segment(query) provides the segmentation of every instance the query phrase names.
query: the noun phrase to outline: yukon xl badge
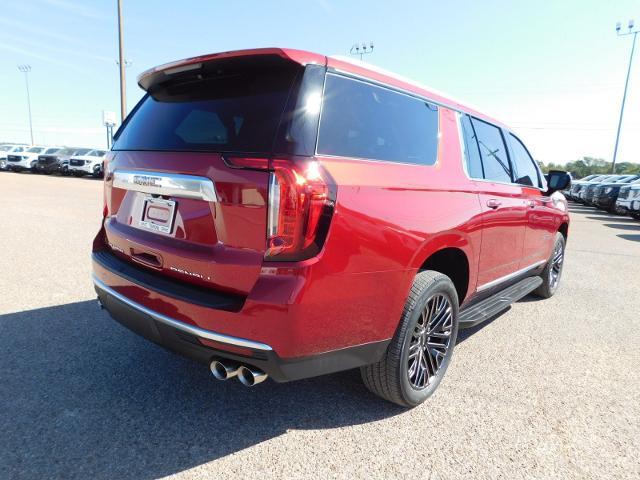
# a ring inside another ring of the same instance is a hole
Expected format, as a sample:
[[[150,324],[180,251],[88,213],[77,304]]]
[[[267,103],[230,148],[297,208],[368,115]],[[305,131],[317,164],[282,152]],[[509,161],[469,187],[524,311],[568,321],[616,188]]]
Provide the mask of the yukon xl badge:
[[[143,175],[133,175],[133,183],[141,186],[152,187],[158,187],[162,186],[158,183],[162,180],[158,177],[154,177]]]

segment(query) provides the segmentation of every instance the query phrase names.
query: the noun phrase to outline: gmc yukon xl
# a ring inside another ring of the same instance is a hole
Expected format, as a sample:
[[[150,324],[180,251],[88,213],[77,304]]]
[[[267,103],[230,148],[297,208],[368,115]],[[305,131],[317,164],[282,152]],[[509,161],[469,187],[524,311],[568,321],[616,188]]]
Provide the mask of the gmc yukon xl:
[[[561,277],[569,224],[566,200],[560,193],[570,181],[566,172],[551,172],[547,182],[523,142],[505,125],[448,97],[366,64],[290,49],[259,49],[205,55],[154,68],[138,77],[145,95],[117,132],[112,150],[105,159],[103,224],[93,243],[93,279],[100,303],[117,321],[150,340],[206,364],[217,379],[236,378],[249,387],[269,378],[282,382],[359,367],[366,387],[385,399],[410,408],[433,394],[450,364],[458,331],[484,321],[531,292],[546,299],[556,292]]]

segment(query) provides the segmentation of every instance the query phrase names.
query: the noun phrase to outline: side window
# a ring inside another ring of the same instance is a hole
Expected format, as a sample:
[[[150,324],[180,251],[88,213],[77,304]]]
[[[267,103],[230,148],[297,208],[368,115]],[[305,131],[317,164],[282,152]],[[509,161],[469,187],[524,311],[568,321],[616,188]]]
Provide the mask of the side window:
[[[538,171],[533,160],[529,154],[526,148],[518,138],[511,134],[509,136],[511,146],[514,156],[513,160],[516,173],[516,183],[529,186],[541,187]]]
[[[484,175],[479,148],[475,133],[470,119],[468,115],[460,115],[460,121],[465,149],[465,159],[468,176],[474,178],[483,179]]]
[[[437,159],[438,139],[438,110],[436,106],[424,100],[371,84],[328,73],[326,78],[324,100],[322,109],[317,150],[319,154],[360,158],[426,165],[434,165]]]
[[[472,123],[477,137],[483,165],[485,179],[499,182],[512,183],[512,174],[506,148],[502,134],[499,128],[486,122],[473,118]]]

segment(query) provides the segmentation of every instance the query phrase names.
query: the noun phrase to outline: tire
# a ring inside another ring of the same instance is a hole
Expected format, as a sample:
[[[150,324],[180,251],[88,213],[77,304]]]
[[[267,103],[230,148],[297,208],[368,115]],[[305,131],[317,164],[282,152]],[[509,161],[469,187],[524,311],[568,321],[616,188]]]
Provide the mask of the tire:
[[[452,357],[458,331],[458,299],[455,287],[449,277],[434,271],[423,271],[416,275],[403,311],[400,322],[383,358],[376,363],[361,367],[361,376],[366,387],[373,393],[388,401],[404,407],[413,407],[420,404],[433,394],[445,374]],[[425,345],[427,339],[443,346],[429,349]],[[430,330],[421,326],[425,323],[433,326],[432,335],[426,335]]]
[[[549,298],[555,294],[559,286],[563,268],[566,242],[563,235],[557,231],[552,253],[546,264],[541,276],[543,283],[535,290],[532,293],[542,298]]]

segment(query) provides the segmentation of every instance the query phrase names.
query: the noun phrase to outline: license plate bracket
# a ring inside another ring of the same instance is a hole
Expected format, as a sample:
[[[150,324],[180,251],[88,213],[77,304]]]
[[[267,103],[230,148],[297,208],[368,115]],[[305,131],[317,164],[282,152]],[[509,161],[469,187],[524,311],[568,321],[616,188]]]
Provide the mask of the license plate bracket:
[[[175,212],[176,202],[171,200],[167,200],[151,197],[147,197],[144,202],[142,217],[138,223],[139,227],[156,232],[167,234],[171,234],[173,230],[173,226],[175,218]]]

